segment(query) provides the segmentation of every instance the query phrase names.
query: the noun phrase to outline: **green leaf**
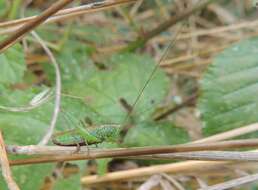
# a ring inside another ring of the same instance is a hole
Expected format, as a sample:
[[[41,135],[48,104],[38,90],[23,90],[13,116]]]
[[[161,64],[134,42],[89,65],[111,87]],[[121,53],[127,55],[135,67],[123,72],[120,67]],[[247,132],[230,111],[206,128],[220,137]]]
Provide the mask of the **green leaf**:
[[[185,143],[189,141],[189,137],[187,133],[184,129],[177,127],[169,123],[156,123],[146,122],[144,123],[138,124],[138,125],[130,129],[125,137],[123,145],[127,147],[129,146],[132,147],[157,146],[160,145],[171,145]]]
[[[16,45],[10,48],[6,51],[4,53],[0,54],[0,83],[7,84],[13,84],[21,81],[23,77],[26,67],[24,55],[23,50],[20,44],[16,44]]]
[[[87,79],[88,78],[91,71],[96,71],[92,69],[94,68],[94,66],[89,56],[90,52],[94,51],[93,50],[93,49],[85,45],[81,45],[80,43],[72,41],[69,41],[69,46],[65,46],[63,50],[56,55],[56,58],[61,70],[62,83],[65,87],[67,83],[70,84],[70,83],[75,84],[82,81]],[[50,80],[54,85],[55,82],[55,71],[52,64],[47,64],[45,63],[41,66],[43,66]]]
[[[47,124],[41,121],[34,118],[32,118],[30,114],[7,114],[1,113],[0,122],[0,127],[3,132],[5,137],[6,143],[11,144],[27,145],[32,144],[38,143],[40,139],[43,135],[48,126]]]
[[[115,123],[119,123],[123,122],[127,114],[124,107],[120,103],[120,98],[124,98],[131,106],[133,103],[148,79],[155,66],[155,62],[149,56],[132,54],[120,54],[118,55],[114,55],[111,59],[107,60],[108,70],[102,70],[89,73],[90,77],[86,80],[77,84],[73,83],[65,87],[70,93],[84,98],[86,103],[102,118],[107,122]],[[137,117],[137,120],[144,120],[150,117],[151,113],[155,110],[156,105],[160,103],[164,98],[168,89],[168,78],[159,68],[150,82],[145,89],[138,103],[134,109],[133,115]]]
[[[37,164],[37,165],[17,166],[12,167],[12,173],[14,177],[14,179],[20,188],[21,189],[27,190],[34,189],[40,189],[42,186],[44,182],[44,178],[49,175],[51,174],[53,168],[53,164]],[[8,189],[2,176],[0,176],[0,189]]]
[[[258,53],[258,38],[253,38],[248,40],[238,43],[227,49],[223,52],[216,56],[212,63],[208,68],[201,81],[201,96],[199,99],[198,107],[201,113],[204,124],[204,133],[208,135],[243,126],[258,121]]]
[[[67,189],[80,190],[81,188],[80,179],[81,177],[79,172],[78,174],[69,176],[70,177],[65,178],[65,177],[61,179],[58,179],[54,186],[53,190],[62,190]]]

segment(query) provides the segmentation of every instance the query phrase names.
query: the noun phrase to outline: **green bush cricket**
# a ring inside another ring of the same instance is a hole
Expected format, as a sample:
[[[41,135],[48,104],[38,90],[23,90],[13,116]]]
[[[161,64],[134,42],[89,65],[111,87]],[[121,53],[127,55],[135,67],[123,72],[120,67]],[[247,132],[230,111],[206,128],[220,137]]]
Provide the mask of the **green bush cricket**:
[[[55,134],[52,138],[52,142],[57,145],[62,146],[75,146],[96,145],[103,142],[116,142],[119,138],[120,130],[120,126],[118,125],[111,125],[113,124],[107,125],[103,125],[96,127],[92,127],[88,129],[85,128],[83,122],[80,122],[76,129],[74,129],[58,133]]]

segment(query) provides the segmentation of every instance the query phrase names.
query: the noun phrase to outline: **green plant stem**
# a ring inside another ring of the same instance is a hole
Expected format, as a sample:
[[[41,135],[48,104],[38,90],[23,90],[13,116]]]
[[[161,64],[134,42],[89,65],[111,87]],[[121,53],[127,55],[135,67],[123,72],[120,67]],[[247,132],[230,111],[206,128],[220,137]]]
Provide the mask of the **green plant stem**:
[[[16,0],[12,2],[12,4],[9,14],[9,16],[8,16],[10,20],[15,19],[17,16],[18,11],[19,13],[19,8],[21,4],[22,1],[20,0]]]

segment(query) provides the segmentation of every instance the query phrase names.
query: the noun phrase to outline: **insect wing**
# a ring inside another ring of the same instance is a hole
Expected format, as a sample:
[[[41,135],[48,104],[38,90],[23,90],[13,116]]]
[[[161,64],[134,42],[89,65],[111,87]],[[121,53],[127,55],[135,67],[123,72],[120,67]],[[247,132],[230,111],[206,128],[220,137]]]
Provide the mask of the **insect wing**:
[[[75,146],[79,145],[82,146],[86,145],[86,143],[79,133],[75,130],[71,130],[67,131],[61,132],[55,134],[52,138],[52,142],[57,145],[62,146]]]

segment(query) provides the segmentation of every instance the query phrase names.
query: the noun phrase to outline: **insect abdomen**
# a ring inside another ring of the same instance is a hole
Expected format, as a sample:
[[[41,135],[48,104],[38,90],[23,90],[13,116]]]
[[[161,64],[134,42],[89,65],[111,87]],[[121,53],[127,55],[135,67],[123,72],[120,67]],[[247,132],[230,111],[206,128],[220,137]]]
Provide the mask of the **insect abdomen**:
[[[61,132],[56,134],[52,137],[52,142],[57,145],[62,146],[76,146],[78,145],[82,146],[86,145],[86,144],[83,138],[74,130],[70,130],[70,131]]]
[[[90,134],[96,137],[102,141],[112,142],[117,140],[119,133],[119,128],[116,126],[107,125],[103,125],[103,126],[97,128],[91,131],[90,130]]]

